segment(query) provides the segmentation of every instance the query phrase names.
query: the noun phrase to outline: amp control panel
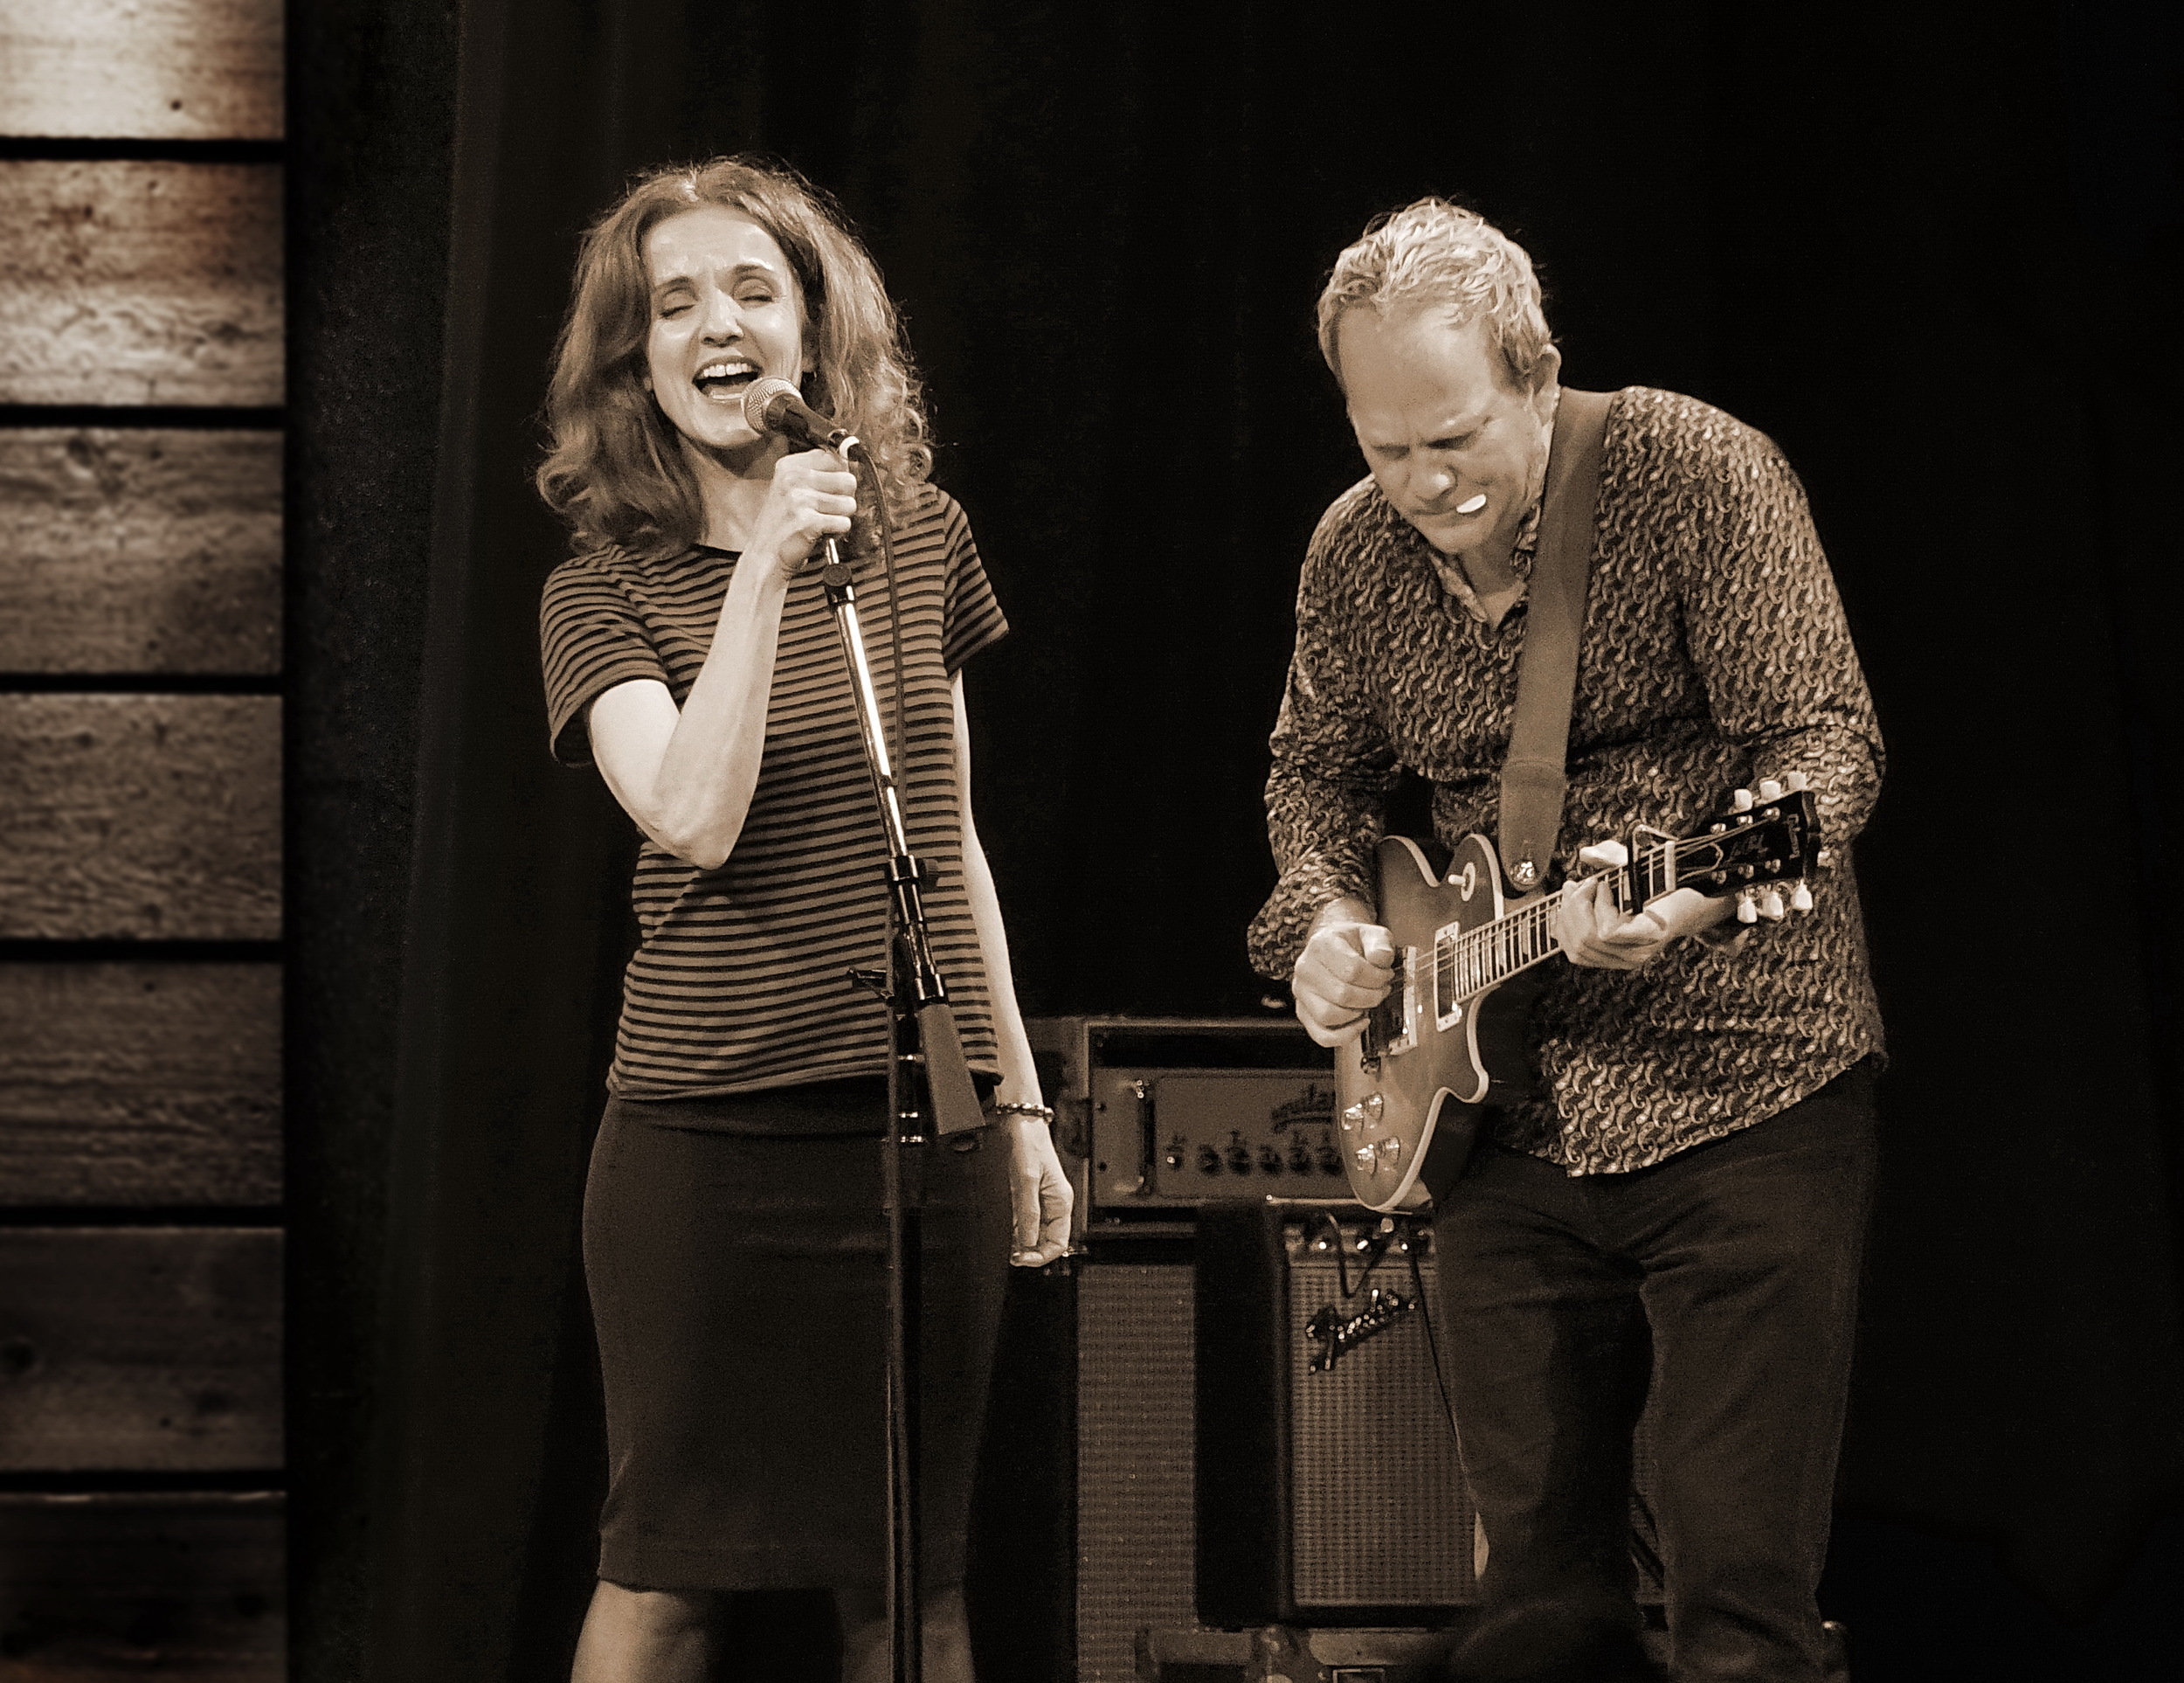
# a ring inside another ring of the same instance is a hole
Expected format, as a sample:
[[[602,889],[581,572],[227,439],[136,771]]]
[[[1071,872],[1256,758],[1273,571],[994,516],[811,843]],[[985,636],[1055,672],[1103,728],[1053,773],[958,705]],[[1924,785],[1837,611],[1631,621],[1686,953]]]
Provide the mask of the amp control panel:
[[[1044,1018],[1027,1024],[1066,1158],[1076,1147],[1079,1207],[1089,1222],[1182,1216],[1209,1200],[1263,1196],[1350,1203],[1335,1132],[1332,1054],[1314,1045],[1293,1020],[1117,1018]]]
[[[1347,1195],[1334,1138],[1332,1082],[1288,1072],[1226,1070],[1156,1070],[1121,1068],[1099,1070],[1092,1096],[1095,1202],[1144,1201],[1186,1203],[1263,1193],[1290,1196],[1323,1196],[1329,1187]]]

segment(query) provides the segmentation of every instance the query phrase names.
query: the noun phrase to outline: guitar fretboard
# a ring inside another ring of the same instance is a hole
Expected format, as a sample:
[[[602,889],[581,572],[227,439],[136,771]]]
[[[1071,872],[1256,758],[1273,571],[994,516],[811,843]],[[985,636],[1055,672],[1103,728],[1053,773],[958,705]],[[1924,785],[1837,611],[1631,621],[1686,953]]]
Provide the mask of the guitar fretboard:
[[[1433,959],[1435,1005],[1441,1010],[1550,958],[1559,951],[1552,925],[1564,894],[1592,890],[1593,877],[1554,891],[1469,932],[1436,937]],[[1673,842],[1648,848],[1628,864],[1605,872],[1619,906],[1628,914],[1667,892],[1673,885]]]

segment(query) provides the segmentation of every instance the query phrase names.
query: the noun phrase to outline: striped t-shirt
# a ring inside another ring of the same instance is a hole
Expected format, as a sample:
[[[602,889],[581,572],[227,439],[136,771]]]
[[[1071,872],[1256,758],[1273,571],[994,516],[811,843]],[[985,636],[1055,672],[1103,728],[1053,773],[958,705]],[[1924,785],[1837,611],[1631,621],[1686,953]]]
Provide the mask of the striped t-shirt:
[[[885,1021],[881,1003],[846,972],[885,965],[886,849],[833,620],[815,576],[791,584],[782,618],[759,775],[747,818],[728,860],[705,871],[645,839],[632,890],[641,939],[627,969],[609,1091],[626,1099],[693,1098],[885,1073]],[[973,1070],[998,1070],[989,993],[964,887],[950,678],[970,656],[1006,633],[961,508],[930,486],[894,537],[901,600],[907,747],[893,740],[895,677],[884,572],[877,553],[858,564],[858,606],[912,849],[930,868],[924,901],[936,960],[946,982]],[[542,603],[543,660],[553,752],[567,765],[589,765],[588,705],[607,689],[635,678],[662,680],[681,705],[702,668],[737,558],[703,546],[667,561],[646,561],[614,548],[570,558],[549,577]]]

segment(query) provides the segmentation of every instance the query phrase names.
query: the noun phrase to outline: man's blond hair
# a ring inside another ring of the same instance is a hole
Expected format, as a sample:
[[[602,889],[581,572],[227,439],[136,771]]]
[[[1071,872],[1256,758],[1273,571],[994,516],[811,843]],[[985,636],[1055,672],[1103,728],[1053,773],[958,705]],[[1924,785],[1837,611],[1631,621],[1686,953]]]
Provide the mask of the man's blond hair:
[[[1527,253],[1478,213],[1432,196],[1375,219],[1362,236],[1339,255],[1317,304],[1317,333],[1324,357],[1341,382],[1335,336],[1341,315],[1353,308],[1370,308],[1383,319],[1406,308],[1441,309],[1459,327],[1482,320],[1516,388],[1528,391],[1537,384],[1544,355],[1553,343],[1544,314],[1541,290]]]

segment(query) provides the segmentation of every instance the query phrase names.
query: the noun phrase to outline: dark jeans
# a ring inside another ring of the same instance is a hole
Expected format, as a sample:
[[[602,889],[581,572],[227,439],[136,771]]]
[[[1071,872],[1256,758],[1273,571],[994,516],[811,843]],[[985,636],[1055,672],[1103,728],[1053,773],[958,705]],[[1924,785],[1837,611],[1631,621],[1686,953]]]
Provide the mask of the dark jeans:
[[[1456,1656],[1457,1678],[1593,1683],[1651,1676],[1640,1656],[1628,1505],[1635,1424],[1651,1392],[1655,1516],[1664,1568],[1673,1678],[1679,1683],[1821,1683],[1827,1654],[1814,1596],[1825,1554],[1876,1155],[1872,1068],[1863,1063],[1774,1118],[1636,1173],[1571,1177],[1545,1161],[1488,1145],[1439,1210],[1435,1231],[1463,1456],[1489,1542],[1482,1624]]]

